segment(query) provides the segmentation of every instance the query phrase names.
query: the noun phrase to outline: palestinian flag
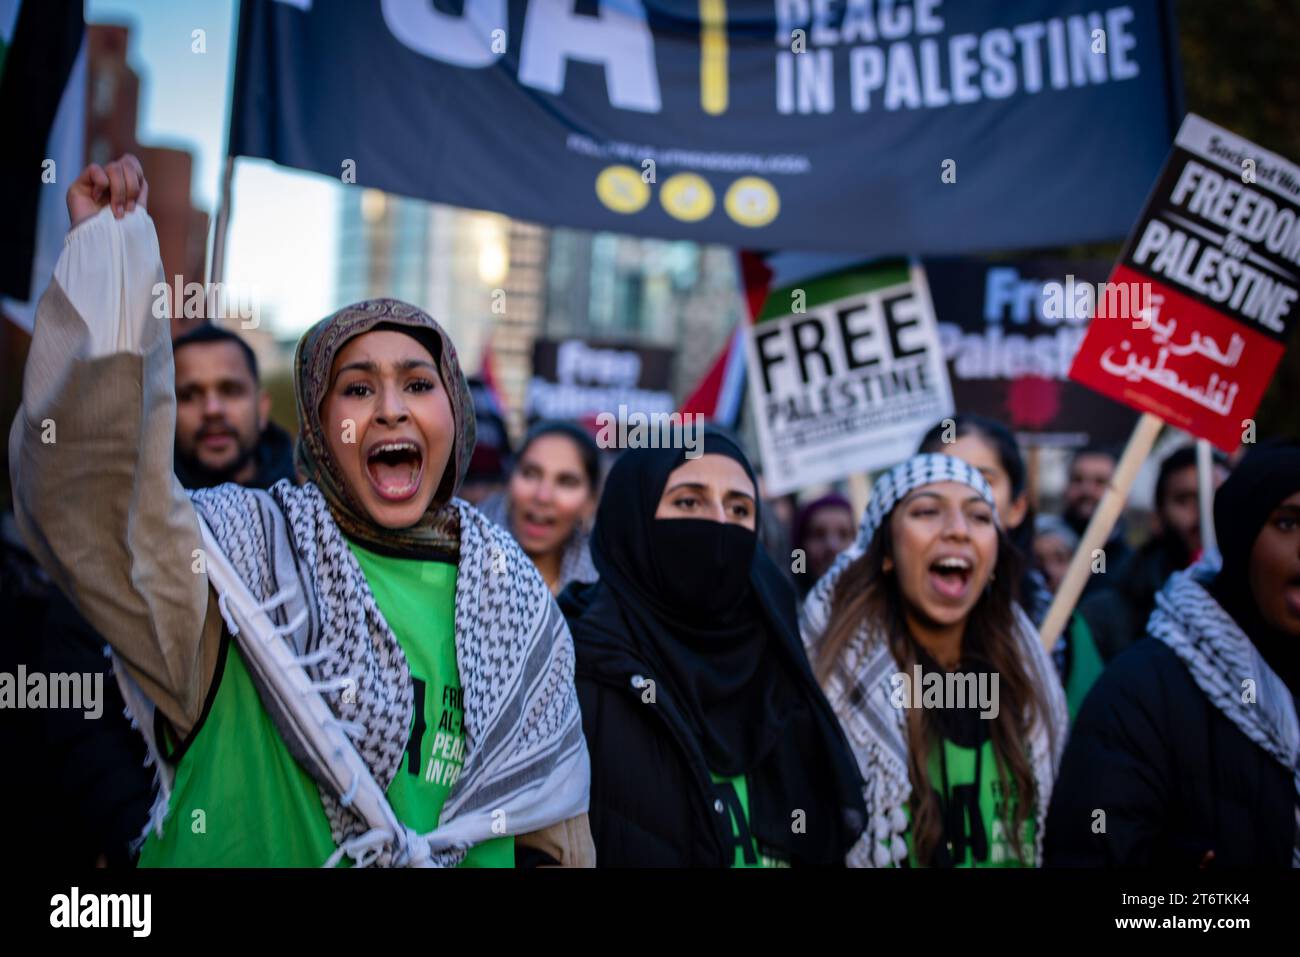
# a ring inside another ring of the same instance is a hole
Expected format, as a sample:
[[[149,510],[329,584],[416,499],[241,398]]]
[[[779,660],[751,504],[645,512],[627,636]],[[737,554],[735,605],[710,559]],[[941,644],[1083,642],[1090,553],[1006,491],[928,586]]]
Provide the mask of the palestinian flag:
[[[82,0],[0,0],[0,129],[4,130],[4,149],[0,151],[0,210],[4,210],[5,228],[0,233],[0,311],[30,333],[37,301],[44,291],[69,225],[64,198],[68,187],[83,167],[86,85],[86,45]]]
[[[729,427],[735,427],[740,412],[745,381],[745,345],[744,340],[746,323],[740,322],[705,375],[684,401],[679,411],[685,414],[702,413],[707,420]]]
[[[738,266],[749,315],[748,322],[740,322],[701,380],[688,395],[679,410],[683,414],[701,413],[708,420],[730,428],[736,428],[740,416],[746,379],[745,337],[747,325],[760,313],[771,283],[772,273],[759,253],[744,250],[739,253]]]

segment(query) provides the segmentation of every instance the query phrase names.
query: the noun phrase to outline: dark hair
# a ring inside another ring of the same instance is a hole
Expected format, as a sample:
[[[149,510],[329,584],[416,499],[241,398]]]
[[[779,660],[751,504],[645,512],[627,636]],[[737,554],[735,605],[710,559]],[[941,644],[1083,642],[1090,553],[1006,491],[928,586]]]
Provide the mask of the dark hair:
[[[1114,463],[1118,463],[1119,456],[1113,446],[1097,443],[1089,443],[1075,450],[1071,456],[1068,468],[1072,470],[1077,461],[1083,456],[1103,456],[1109,458]]]
[[[1155,508],[1158,513],[1163,506],[1168,493],[1167,486],[1174,473],[1197,465],[1196,446],[1188,445],[1177,448],[1161,461],[1155,488]],[[1212,456],[1212,467],[1216,465],[1225,468],[1230,468],[1227,458],[1218,450],[1214,450]]]
[[[570,439],[577,448],[582,465],[594,496],[599,484],[599,449],[595,441],[588,431],[578,424],[561,420],[544,420],[536,423],[527,432],[516,458],[516,464],[522,460],[530,446],[539,438],[550,435],[559,435]]]
[[[465,479],[465,483],[480,482],[494,483],[504,481],[513,467],[513,454],[507,425],[493,393],[480,377],[466,377],[473,403],[476,426],[476,440]]]
[[[1000,464],[1010,480],[1013,498],[1019,496],[1026,487],[1027,469],[1014,435],[1001,423],[993,419],[975,414],[959,414],[949,418],[954,424],[955,438],[973,434],[988,441],[997,452]],[[935,423],[924,436],[918,449],[918,454],[943,452],[945,444],[943,437],[948,419]]]
[[[1047,722],[1048,708],[1020,657],[1012,602],[1015,559],[1004,532],[999,528],[997,557],[992,578],[968,616],[963,638],[963,659],[976,661],[999,676],[1000,709],[990,728],[1000,778],[1014,780],[1018,797],[1012,819],[1006,821],[1014,854],[1025,860],[1020,838],[1034,800],[1034,778],[1028,755],[1028,729],[1032,720]],[[895,574],[884,572],[884,557],[893,556],[891,524],[888,515],[864,553],[845,567],[832,592],[828,625],[814,652],[814,673],[824,688],[835,662],[866,621],[883,631],[899,672],[909,675],[918,660],[917,648],[904,617],[904,599]],[[942,742],[936,719],[926,707],[907,709],[908,769],[912,786],[911,803],[913,845],[918,860],[928,865],[942,836],[941,808],[929,778],[929,755]]]
[[[440,370],[442,358],[442,340],[439,334],[432,329],[422,326],[413,326],[392,322],[380,322],[370,328],[356,337],[374,332],[396,332],[404,335],[412,339],[422,346],[430,355],[433,360],[434,366]],[[438,378],[442,378],[441,370],[437,372]]]
[[[996,453],[1001,467],[1008,477],[1013,500],[1025,492],[1027,484],[1027,467],[1014,435],[1001,423],[993,419],[974,414],[961,414],[950,417],[954,424],[955,438],[973,435],[985,441]],[[1014,529],[1008,529],[1008,537],[1024,560],[1032,553],[1035,517],[1031,505],[1020,524]],[[924,435],[917,453],[943,453],[947,444],[943,438],[948,420],[940,420]]]
[[[189,345],[225,342],[232,342],[240,348],[244,355],[255,384],[259,382],[259,376],[256,358],[252,349],[244,339],[234,333],[210,323],[203,323],[177,337],[172,344],[173,355],[182,348]]]

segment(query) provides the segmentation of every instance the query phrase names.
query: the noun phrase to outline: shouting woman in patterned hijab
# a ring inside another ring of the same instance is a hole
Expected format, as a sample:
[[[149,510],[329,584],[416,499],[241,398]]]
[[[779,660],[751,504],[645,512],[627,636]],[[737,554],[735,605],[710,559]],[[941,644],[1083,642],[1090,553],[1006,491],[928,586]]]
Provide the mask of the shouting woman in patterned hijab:
[[[168,326],[153,318],[151,291],[162,270],[142,172],[133,157],[88,168],[68,192],[73,227],[42,306],[11,441],[16,512],[33,553],[113,647],[118,678],[158,766],[159,796],[141,851],[142,866],[307,866],[335,864],[512,866],[523,861],[590,864],[593,850],[586,820],[590,771],[573,682],[573,645],[566,626],[537,570],[510,537],[456,495],[475,440],[473,410],[453,344],[433,318],[394,299],[357,303],[323,320],[305,334],[295,356],[301,486],[282,481],[264,493],[229,484],[186,494],[171,474],[175,408]],[[41,422],[54,415],[60,426],[57,446],[41,442]]]

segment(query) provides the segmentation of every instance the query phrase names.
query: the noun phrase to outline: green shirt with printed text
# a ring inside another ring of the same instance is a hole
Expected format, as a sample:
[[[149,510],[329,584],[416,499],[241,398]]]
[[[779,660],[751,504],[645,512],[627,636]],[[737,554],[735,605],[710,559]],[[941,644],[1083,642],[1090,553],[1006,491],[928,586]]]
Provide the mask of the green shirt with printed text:
[[[151,832],[141,851],[140,866],[320,866],[335,849],[317,785],[288,750],[263,706],[239,650],[232,641],[225,656],[223,673],[209,713],[178,765],[163,837]],[[433,830],[464,763],[463,701],[455,650],[454,626],[456,566],[448,563],[385,557],[349,543],[380,609],[406,656],[414,687],[413,721],[407,751],[386,793],[397,818],[420,833]],[[514,867],[514,837],[503,836],[471,848],[462,867]]]
[[[714,785],[714,792],[723,804],[725,811],[730,817],[734,851],[734,858],[729,866],[739,868],[788,868],[790,863],[760,853],[749,826],[749,802],[747,781],[744,775],[727,778],[710,772]]]
[[[998,776],[996,755],[991,738],[982,742],[981,771],[976,789],[976,750],[972,747],[964,747],[944,738],[942,757],[938,748],[932,751],[929,763],[930,785],[941,795],[944,806],[958,822],[945,833],[947,857],[953,867],[990,868],[1034,866],[1034,819],[1031,813],[1024,822],[1021,845],[1025,860],[1021,861],[1015,854],[1009,831],[1015,808],[1014,783],[1008,778],[1005,782]],[[910,828],[906,836],[911,867],[923,866],[916,855]],[[943,791],[943,761],[947,763],[948,792]]]

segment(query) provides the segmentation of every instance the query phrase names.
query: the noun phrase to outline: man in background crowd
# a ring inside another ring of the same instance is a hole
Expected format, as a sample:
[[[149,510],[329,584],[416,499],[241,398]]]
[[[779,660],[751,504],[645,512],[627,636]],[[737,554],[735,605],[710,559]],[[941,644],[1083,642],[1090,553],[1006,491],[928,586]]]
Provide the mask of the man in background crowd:
[[[207,323],[184,334],[174,342],[177,407],[175,470],[185,488],[204,488],[230,482],[264,490],[282,478],[293,477],[293,448],[289,434],[269,420],[271,398],[260,384],[255,354],[243,338]]]
[[[1113,452],[1103,447],[1089,445],[1076,452],[1070,464],[1067,484],[1064,494],[1064,511],[1062,517],[1078,537],[1082,537],[1090,520],[1114,475],[1117,459]],[[1131,550],[1124,538],[1124,523],[1121,518],[1115,524],[1103,550],[1105,554],[1105,567],[1108,571],[1116,569],[1128,556]],[[1103,576],[1092,575],[1085,586],[1084,594],[1089,594],[1099,586]]]
[[[1087,622],[1099,652],[1108,661],[1143,634],[1147,620],[1153,610],[1156,594],[1171,574],[1188,566],[1202,552],[1196,457],[1195,446],[1185,446],[1174,451],[1161,462],[1156,485],[1153,535],[1144,545],[1118,564],[1107,563],[1107,573],[1091,575],[1092,592],[1080,603],[1079,610]],[[1226,458],[1216,451],[1214,465],[1214,485],[1217,490],[1229,473]]]

